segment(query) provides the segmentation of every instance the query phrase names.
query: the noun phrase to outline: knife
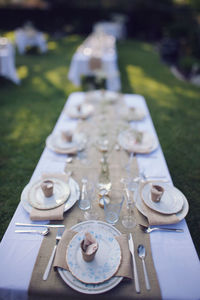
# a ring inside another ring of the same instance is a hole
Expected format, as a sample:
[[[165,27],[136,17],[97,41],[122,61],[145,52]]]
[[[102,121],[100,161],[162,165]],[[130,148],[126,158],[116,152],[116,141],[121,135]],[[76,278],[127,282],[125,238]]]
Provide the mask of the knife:
[[[129,233],[129,240],[128,238],[129,249],[132,255],[133,269],[134,273],[135,289],[137,293],[140,293],[140,287],[139,282],[137,269],[135,257],[134,252],[134,244],[133,240],[132,235],[133,234]]]
[[[65,225],[49,224],[33,224],[19,223],[15,223],[16,226],[21,226],[36,227],[41,227],[56,228],[61,228],[65,227]]]

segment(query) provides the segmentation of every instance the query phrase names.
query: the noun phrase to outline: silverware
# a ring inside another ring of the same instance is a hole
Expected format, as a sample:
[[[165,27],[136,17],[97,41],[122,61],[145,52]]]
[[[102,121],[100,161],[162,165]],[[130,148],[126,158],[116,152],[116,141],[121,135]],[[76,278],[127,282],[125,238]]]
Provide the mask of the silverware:
[[[50,272],[51,267],[53,262],[57,247],[58,243],[61,238],[64,231],[64,228],[59,228],[57,232],[56,239],[56,243],[54,247],[50,257],[47,265],[43,276],[43,280],[47,280],[48,276]]]
[[[131,233],[130,232],[128,241],[129,247],[129,249],[132,255],[133,269],[134,273],[135,289],[137,293],[140,293],[140,288],[138,276],[136,263],[135,259],[134,250],[134,244]]]
[[[65,226],[66,225],[51,224],[35,224],[19,223],[15,223],[16,226],[20,226],[35,227],[40,227],[55,228],[64,228]]]
[[[162,228],[158,227],[148,227],[141,224],[139,224],[140,229],[144,232],[147,233],[151,233],[153,231],[158,231],[156,230],[161,231],[166,231],[179,232],[183,232],[183,229],[170,228],[166,228],[160,227]]]
[[[138,255],[141,259],[142,261],[144,274],[145,280],[146,289],[149,290],[151,289],[149,281],[147,272],[145,262],[145,258],[146,254],[145,247],[143,245],[139,245],[137,250],[138,254]]]
[[[49,233],[49,229],[47,228],[41,231],[42,230],[15,230],[16,233],[36,233],[44,236],[48,234]]]

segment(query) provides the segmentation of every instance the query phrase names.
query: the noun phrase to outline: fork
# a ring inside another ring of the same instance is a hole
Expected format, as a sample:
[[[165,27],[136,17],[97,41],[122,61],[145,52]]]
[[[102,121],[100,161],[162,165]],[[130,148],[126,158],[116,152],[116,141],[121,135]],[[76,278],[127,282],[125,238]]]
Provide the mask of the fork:
[[[163,231],[168,231],[179,232],[183,232],[183,229],[170,228],[156,227],[148,227],[141,224],[139,224],[141,230],[146,233],[151,233],[153,231],[158,231],[156,230]]]
[[[57,247],[58,244],[61,238],[64,231],[64,228],[59,228],[57,232],[56,239],[56,243],[53,249],[47,265],[43,276],[43,280],[47,280],[47,279],[49,275],[50,271],[55,255]]]

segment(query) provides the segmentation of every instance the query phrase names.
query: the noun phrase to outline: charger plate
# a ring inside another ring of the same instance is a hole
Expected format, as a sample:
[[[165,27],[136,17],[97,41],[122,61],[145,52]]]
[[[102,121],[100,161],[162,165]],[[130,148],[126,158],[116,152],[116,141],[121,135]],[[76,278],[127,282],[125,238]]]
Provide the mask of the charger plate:
[[[50,197],[46,197],[43,192],[41,186],[41,185],[44,180],[39,180],[31,184],[28,193],[28,201],[32,207],[42,210],[45,210],[55,208],[63,204],[68,198],[70,194],[70,189],[68,183],[67,183],[62,180],[58,178],[50,177],[45,178],[45,182],[46,181],[48,180],[53,182],[54,185],[53,190],[53,195]]]
[[[57,268],[59,274],[66,284],[68,285],[75,290],[85,294],[98,294],[103,293],[110,290],[116,286],[122,281],[123,277],[116,277],[114,276],[107,280],[103,282],[95,284],[87,283],[82,282],[72,275],[71,272],[61,268]],[[112,237],[112,238],[116,236],[121,235],[120,231],[118,230],[113,226],[101,221],[96,221],[90,220],[74,225],[71,229],[80,233],[81,232],[89,231],[93,230],[97,230],[100,233],[102,229],[104,232],[108,232]]]
[[[59,133],[55,133],[48,136],[46,140],[46,146],[50,149],[57,153],[62,154],[74,154],[78,152],[78,151],[82,151],[85,147],[86,141],[86,137],[84,134],[80,133],[78,133],[74,134],[72,142],[66,142],[62,139],[61,132],[57,132]]]
[[[78,183],[72,178],[70,178],[69,181],[70,194],[68,198],[69,199],[65,199],[64,212],[65,212],[71,208],[76,202],[80,197],[80,189]],[[24,188],[21,195],[21,200],[23,208],[30,214],[32,209],[32,207],[29,202],[28,199],[28,193],[31,185],[29,184],[27,184]]]
[[[138,107],[135,107],[131,106],[133,107],[128,107],[120,108],[120,109],[119,113],[123,120],[124,118],[124,120],[129,122],[134,121],[139,121],[144,119],[146,115],[146,114],[143,109]]]
[[[142,153],[149,153],[153,151],[158,147],[158,143],[154,136],[149,133],[146,131],[141,132],[142,134],[142,139],[140,143],[135,141],[137,140],[136,139],[137,131],[131,128],[131,129],[126,130],[121,132],[118,136],[118,142],[121,147],[125,150],[129,152]]]
[[[92,115],[94,111],[94,106],[88,103],[79,104],[81,105],[81,111],[78,110],[77,106],[71,106],[70,109],[66,110],[67,115],[71,118],[80,119],[86,119]]]
[[[184,219],[186,216],[189,210],[189,205],[187,200],[183,193],[180,190],[179,192],[183,199],[183,205],[181,210],[175,214],[177,218],[177,223]],[[137,189],[135,192],[135,199],[137,199],[136,204],[137,209],[145,216],[146,216],[146,212],[143,210],[142,201],[143,201],[140,195],[141,194],[137,192]],[[152,181],[153,184],[161,185],[164,182],[158,181]],[[166,215],[166,219],[168,216],[169,215]],[[165,216],[164,213],[163,216]]]
[[[151,187],[152,187],[151,183],[147,184],[145,184],[142,190],[142,196],[145,203],[150,208],[163,214],[171,214],[179,212],[182,209],[183,205],[183,200],[182,193],[176,188],[167,184],[162,182],[163,183],[159,183],[159,186],[161,186],[164,188],[164,192],[159,202],[153,202],[151,198]]]

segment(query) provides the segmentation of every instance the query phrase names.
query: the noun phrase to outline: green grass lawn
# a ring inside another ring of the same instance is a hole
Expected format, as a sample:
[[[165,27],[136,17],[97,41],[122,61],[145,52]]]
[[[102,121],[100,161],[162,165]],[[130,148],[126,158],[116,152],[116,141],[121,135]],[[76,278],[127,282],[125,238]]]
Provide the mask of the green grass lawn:
[[[50,39],[48,44],[49,50],[47,54],[41,55],[34,53],[21,56],[17,54],[16,59],[17,70],[21,80],[21,85],[17,86],[4,79],[0,80],[0,178],[0,215],[1,219],[0,236],[2,237],[20,200],[20,194],[30,178],[45,146],[45,139],[52,130],[58,117],[69,94],[77,90],[67,78],[71,58],[75,50],[84,38],[79,36],[70,36],[56,41]],[[200,88],[195,87],[190,84],[179,81],[172,75],[167,67],[160,62],[159,56],[151,45],[131,40],[118,42],[118,53],[123,93],[136,93],[141,94],[145,97],[170,171],[174,184],[186,195],[191,209],[186,219],[196,248],[200,248],[199,239],[200,221],[199,223],[200,205],[198,198],[200,192],[200,168],[199,164],[200,144],[199,138],[200,126],[199,116],[200,106]],[[13,37],[10,32],[9,36]]]

